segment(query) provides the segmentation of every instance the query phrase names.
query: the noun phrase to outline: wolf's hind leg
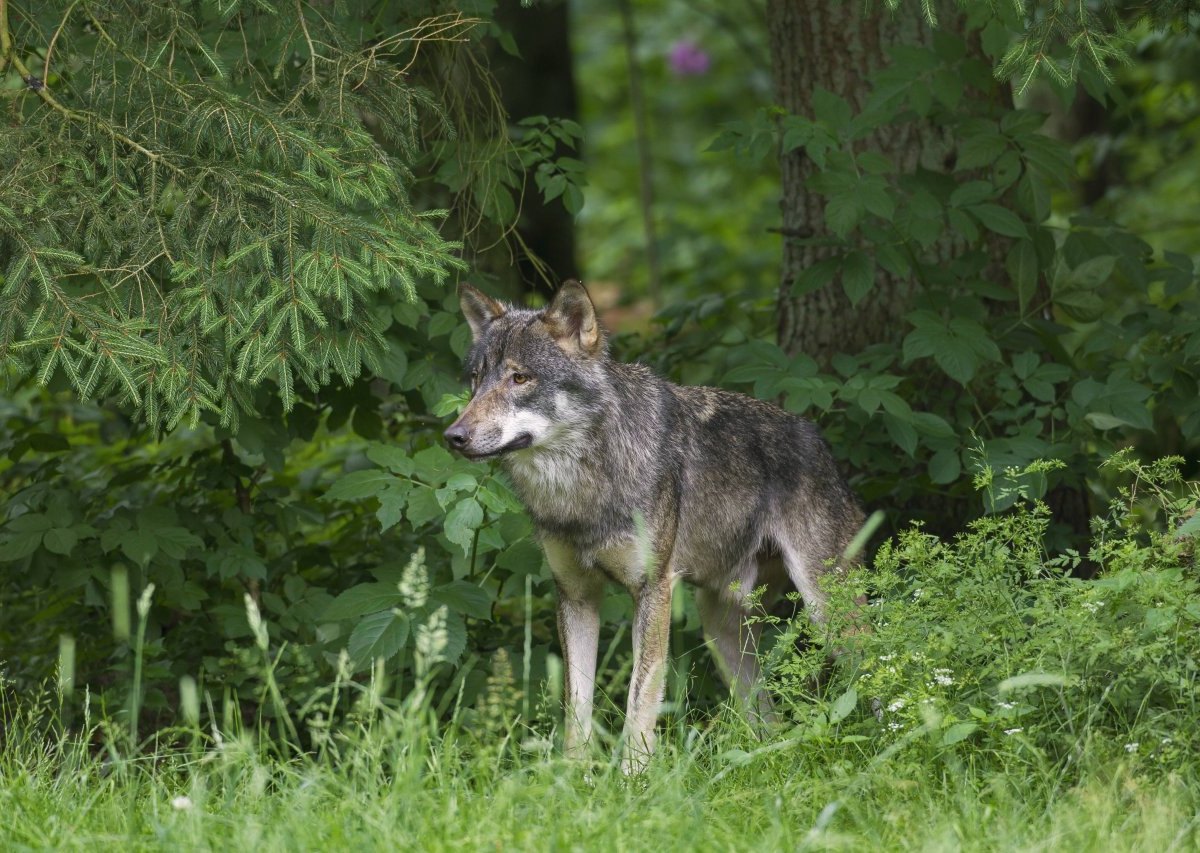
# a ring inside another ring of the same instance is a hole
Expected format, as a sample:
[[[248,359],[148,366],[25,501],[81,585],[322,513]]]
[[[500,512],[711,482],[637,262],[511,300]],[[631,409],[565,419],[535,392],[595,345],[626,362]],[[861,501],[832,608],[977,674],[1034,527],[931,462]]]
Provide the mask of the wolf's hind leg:
[[[761,634],[761,624],[747,624],[748,613],[735,602],[717,592],[699,588],[695,592],[695,598],[704,631],[722,676],[746,711],[751,714],[756,725],[769,724],[775,717],[770,698],[759,682],[761,673],[757,655]]]
[[[827,596],[821,585],[821,579],[828,570],[824,563],[803,540],[803,534],[799,535],[794,530],[776,531],[772,537],[783,559],[785,569],[789,578],[799,592],[805,604],[805,609],[810,619],[819,624],[825,621]]]

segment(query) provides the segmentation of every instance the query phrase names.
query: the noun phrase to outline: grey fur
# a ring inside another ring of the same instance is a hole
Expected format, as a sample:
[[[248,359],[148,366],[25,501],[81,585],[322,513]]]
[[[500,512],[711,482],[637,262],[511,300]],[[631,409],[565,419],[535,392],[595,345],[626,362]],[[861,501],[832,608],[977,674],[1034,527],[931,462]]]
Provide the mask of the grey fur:
[[[747,595],[764,584],[772,597],[794,584],[813,619],[821,619],[825,602],[818,580],[839,558],[862,522],[862,513],[814,424],[768,403],[722,389],[674,386],[641,365],[613,361],[583,285],[568,281],[548,307],[538,311],[504,305],[463,284],[459,296],[475,338],[466,363],[474,385],[471,402],[446,435],[452,446],[474,459],[497,456],[535,524],[558,587],[560,636],[566,673],[566,748],[569,755],[586,751],[590,733],[600,606],[605,578],[626,587],[635,598],[634,661],[625,728],[626,769],[637,770],[653,750],[655,720],[663,694],[673,582],[678,578],[694,585],[705,629],[722,672],[742,698],[753,699],[759,672],[755,656],[756,634],[745,629]]]

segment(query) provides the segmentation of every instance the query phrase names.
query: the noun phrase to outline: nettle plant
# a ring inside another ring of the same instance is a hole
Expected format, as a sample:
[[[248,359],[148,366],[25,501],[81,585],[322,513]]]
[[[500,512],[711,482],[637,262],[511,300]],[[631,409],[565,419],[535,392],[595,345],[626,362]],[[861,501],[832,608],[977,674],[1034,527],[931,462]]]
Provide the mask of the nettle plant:
[[[72,637],[78,684],[123,696],[134,659],[128,636],[113,639],[112,624],[131,619],[134,598],[153,584],[140,651],[145,714],[168,713],[182,678],[191,678],[217,700],[227,690],[241,708],[275,716],[259,689],[260,657],[246,641],[252,634],[244,598],[248,594],[267,627],[276,684],[297,702],[339,672],[365,678],[374,661],[386,666],[390,686],[400,695],[420,678],[449,689],[467,703],[485,686],[487,657],[506,648],[530,677],[541,677],[553,631],[551,593],[528,522],[511,492],[487,467],[453,458],[440,444],[444,413],[458,402],[463,334],[445,318],[458,317],[457,299],[433,284],[420,286],[421,302],[396,302],[390,323],[375,317],[385,335],[417,334],[436,343],[409,360],[397,345],[380,377],[347,385],[332,384],[283,413],[281,400],[268,398],[254,417],[243,416],[236,434],[211,425],[178,429],[155,441],[118,409],[93,407],[27,385],[0,403],[0,486],[7,494],[0,544],[6,617],[0,628],[6,674],[19,685],[32,686],[55,671],[59,634]]]
[[[932,755],[984,763],[1004,769],[1046,759],[1069,775],[1086,747],[1103,744],[1104,760],[1136,759],[1168,771],[1196,760],[1192,723],[1200,697],[1199,647],[1200,591],[1194,571],[1200,532],[1200,483],[1183,480],[1179,456],[1145,465],[1126,452],[1114,455],[1104,466],[1121,484],[1106,514],[1096,520],[1088,556],[1099,569],[1089,581],[1073,575],[1085,554],[1072,551],[1052,557],[1045,547],[1050,515],[1046,504],[1020,496],[1010,512],[976,519],[962,534],[947,540],[913,526],[881,547],[870,570],[851,573],[846,582],[830,585],[832,623],[819,629],[797,620],[783,632],[767,658],[768,680],[797,723],[790,736],[794,741],[847,749]],[[1045,472],[1046,462],[1001,476],[987,468],[973,479],[978,490],[996,492],[1004,481]]]
[[[852,306],[876,297],[881,275],[907,283],[912,297],[896,319],[895,342],[831,356],[825,364],[759,340],[746,347],[747,332],[712,327],[706,357],[713,377],[820,419],[832,445],[857,472],[865,499],[907,503],[923,494],[971,495],[964,474],[985,464],[1001,471],[1051,457],[1067,463],[1062,470],[1029,475],[1034,498],[1044,496],[1059,483],[1079,485],[1093,471],[1095,457],[1131,441],[1165,436],[1165,447],[1193,453],[1200,449],[1200,291],[1192,258],[1169,250],[1157,255],[1146,242],[1112,222],[1086,213],[1065,217],[1055,212],[1054,198],[1068,195],[1076,166],[1070,147],[1042,132],[1045,115],[975,93],[993,91],[992,70],[955,35],[938,31],[930,47],[899,46],[872,79],[872,93],[861,110],[825,90],[814,92],[811,116],[766,109],[751,120],[728,125],[711,147],[750,157],[799,150],[818,167],[806,190],[824,199],[824,234],[788,237],[819,249],[819,259],[794,281],[794,294],[833,286],[842,289]],[[866,139],[927,121],[945,135],[946,162],[935,169],[920,163],[905,169],[871,148]],[[983,495],[985,510],[998,511],[1012,504]],[[1104,96],[1095,78],[1088,88]],[[997,57],[1006,40],[990,47]],[[995,34],[984,29],[985,48]]]

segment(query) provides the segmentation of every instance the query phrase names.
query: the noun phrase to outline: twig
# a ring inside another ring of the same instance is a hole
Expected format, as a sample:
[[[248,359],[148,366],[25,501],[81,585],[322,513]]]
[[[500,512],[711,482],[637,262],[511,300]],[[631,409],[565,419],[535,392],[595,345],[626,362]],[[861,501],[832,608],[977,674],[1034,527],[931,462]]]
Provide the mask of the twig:
[[[0,72],[3,72],[7,64],[10,51],[11,51],[11,39],[9,30],[8,17],[7,0],[0,0]]]
[[[42,80],[47,86],[49,83],[49,74],[51,58],[54,51],[57,40],[79,0],[73,0],[53,34],[48,46],[43,66],[43,71]]]
[[[316,64],[317,56],[314,44],[310,35],[305,18],[304,9],[299,0],[295,0],[296,9],[299,22],[310,53],[310,81],[315,87],[317,80],[317,75]]]
[[[766,229],[769,233],[776,233],[783,236],[804,239],[811,238],[817,236],[815,232],[809,229],[782,227],[770,227]]]

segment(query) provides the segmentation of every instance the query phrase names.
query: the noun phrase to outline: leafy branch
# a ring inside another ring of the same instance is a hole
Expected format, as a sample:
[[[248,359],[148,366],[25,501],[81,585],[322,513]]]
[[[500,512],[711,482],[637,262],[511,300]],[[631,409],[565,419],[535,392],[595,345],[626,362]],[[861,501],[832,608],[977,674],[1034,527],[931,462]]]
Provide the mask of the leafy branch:
[[[413,300],[418,282],[439,282],[460,263],[456,245],[437,234],[443,211],[420,211],[410,198],[414,167],[437,139],[455,135],[438,102],[408,77],[424,40],[460,41],[475,22],[456,13],[412,22],[364,25],[354,13],[300,0],[277,0],[184,10],[177,3],[67,0],[35,4],[3,0],[0,4],[0,74],[20,75],[13,97],[14,126],[0,143],[0,362],[9,378],[31,376],[48,385],[61,375],[82,398],[115,396],[157,428],[197,422],[206,412],[235,428],[241,415],[257,410],[256,390],[268,383],[288,411],[295,403],[297,379],[313,391],[336,375],[349,382],[365,368],[377,368],[387,348],[375,307],[380,301]],[[30,57],[42,55],[42,77],[34,76]],[[249,53],[250,41],[267,41],[273,48]],[[283,20],[296,21],[290,32],[277,36]]]

